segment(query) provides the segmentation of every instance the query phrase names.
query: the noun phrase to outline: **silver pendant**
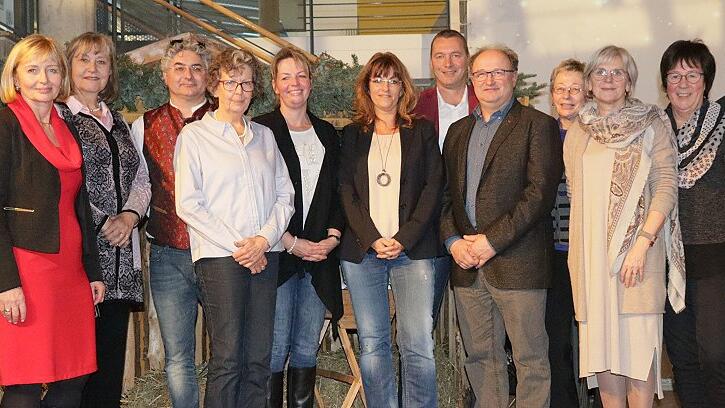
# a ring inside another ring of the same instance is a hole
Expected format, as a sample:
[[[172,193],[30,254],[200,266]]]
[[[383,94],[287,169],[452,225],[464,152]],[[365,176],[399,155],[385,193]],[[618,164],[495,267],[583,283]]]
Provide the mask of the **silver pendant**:
[[[389,185],[391,181],[391,177],[390,176],[387,172],[383,171],[382,172],[378,174],[376,180],[379,185],[384,187]]]

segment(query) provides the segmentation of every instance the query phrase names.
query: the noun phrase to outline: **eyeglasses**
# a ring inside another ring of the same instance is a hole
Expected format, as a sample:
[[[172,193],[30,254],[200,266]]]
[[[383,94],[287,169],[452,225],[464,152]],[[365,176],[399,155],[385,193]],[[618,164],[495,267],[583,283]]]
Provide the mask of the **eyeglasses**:
[[[705,73],[695,71],[691,71],[684,74],[677,73],[675,72],[671,72],[666,75],[666,80],[668,84],[679,84],[684,77],[688,83],[692,84],[696,84]]]
[[[489,71],[483,70],[479,70],[471,74],[471,78],[475,81],[479,82],[483,82],[485,80],[490,76],[495,80],[499,80],[504,78],[507,73],[512,73],[516,71],[512,69],[496,69]]]
[[[254,89],[254,81],[244,81],[240,82],[230,79],[228,80],[220,80],[217,82],[222,83],[224,89],[228,91],[233,92],[241,85],[243,91],[248,92],[252,92]]]
[[[616,69],[608,70],[605,68],[599,68],[593,71],[593,77],[597,80],[602,81],[606,79],[607,77],[611,77],[613,81],[619,82],[624,81],[628,74],[626,70],[622,69]]]
[[[568,92],[569,94],[573,96],[578,94],[582,91],[581,87],[577,86],[565,87],[561,86],[553,88],[553,93],[558,95],[562,95]]]
[[[383,85],[381,84],[386,83],[390,86],[397,86],[402,84],[402,81],[398,79],[392,78],[386,78],[376,77],[370,79],[370,82],[377,85]]]

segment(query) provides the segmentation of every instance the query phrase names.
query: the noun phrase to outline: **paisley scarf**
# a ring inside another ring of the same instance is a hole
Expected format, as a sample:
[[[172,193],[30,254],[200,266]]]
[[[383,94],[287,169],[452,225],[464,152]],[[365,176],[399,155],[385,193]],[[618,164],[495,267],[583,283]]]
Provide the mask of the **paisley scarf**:
[[[589,137],[615,151],[611,180],[607,222],[607,237],[608,253],[613,273],[618,273],[625,254],[630,250],[646,218],[644,193],[652,160],[650,156],[654,135],[650,126],[659,119],[667,124],[667,117],[662,110],[653,105],[645,104],[636,99],[628,99],[625,105],[618,112],[604,116],[598,116],[595,102],[588,102],[579,112],[579,125]],[[664,232],[667,255],[671,271],[668,289],[668,295],[674,310],[678,312],[684,308],[684,280],[685,274],[684,253],[676,205],[670,214],[666,214]],[[674,134],[669,135],[674,145]]]

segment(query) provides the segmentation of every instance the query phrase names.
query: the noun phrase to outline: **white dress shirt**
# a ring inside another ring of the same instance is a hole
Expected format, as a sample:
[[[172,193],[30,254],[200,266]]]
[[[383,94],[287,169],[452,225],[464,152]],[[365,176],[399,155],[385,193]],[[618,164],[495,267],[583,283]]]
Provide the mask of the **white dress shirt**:
[[[201,120],[185,125],[177,140],[174,159],[176,206],[177,215],[186,223],[189,234],[193,262],[203,258],[227,257],[237,250],[236,241],[258,235],[266,238],[272,252],[284,250],[280,240],[294,212],[294,190],[283,158],[277,147],[272,131],[265,126],[245,119],[245,133],[239,136],[231,124],[215,119],[216,112],[209,112]]]
[[[439,147],[442,153],[443,149],[443,146],[447,132],[451,124],[464,117],[469,115],[468,96],[468,89],[466,86],[461,101],[456,105],[447,104],[436,87],[436,92],[438,101],[439,129]]]

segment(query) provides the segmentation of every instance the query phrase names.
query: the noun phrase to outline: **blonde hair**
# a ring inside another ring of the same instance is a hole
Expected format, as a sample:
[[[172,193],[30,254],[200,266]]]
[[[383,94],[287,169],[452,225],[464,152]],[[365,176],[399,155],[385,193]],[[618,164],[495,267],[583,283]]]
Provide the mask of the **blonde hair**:
[[[291,59],[301,66],[311,80],[312,74],[312,67],[309,61],[302,52],[290,47],[282,47],[274,57],[270,65],[271,77],[273,81],[276,79],[278,72],[278,64],[285,59]]]
[[[91,32],[87,32],[75,38],[67,45],[66,51],[66,55],[69,65],[72,71],[73,58],[76,54],[89,51],[96,50],[100,52],[107,51],[109,56],[109,64],[110,74],[108,82],[102,91],[98,95],[99,99],[105,102],[114,100],[118,94],[118,78],[116,52],[114,43],[109,36],[99,33]],[[71,90],[75,93],[75,87],[71,79]]]
[[[0,79],[0,100],[5,103],[10,103],[16,100],[18,93],[15,87],[15,76],[18,65],[23,61],[29,59],[40,59],[50,57],[55,58],[59,66],[62,79],[60,89],[55,99],[64,100],[70,95],[70,80],[66,60],[64,55],[55,41],[49,37],[38,34],[33,34],[19,41],[11,50],[5,62]]]

